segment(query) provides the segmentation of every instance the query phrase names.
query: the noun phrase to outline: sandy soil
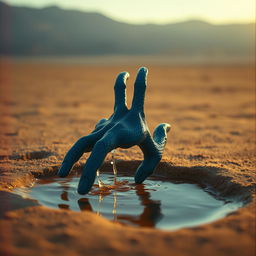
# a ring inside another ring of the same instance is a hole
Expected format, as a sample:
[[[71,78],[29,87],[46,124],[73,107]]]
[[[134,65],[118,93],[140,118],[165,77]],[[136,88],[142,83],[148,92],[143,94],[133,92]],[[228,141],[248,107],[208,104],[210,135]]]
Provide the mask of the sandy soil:
[[[61,210],[52,210],[27,201],[9,192],[15,187],[30,185],[37,176],[55,175],[67,150],[80,137],[89,133],[99,119],[110,116],[113,108],[113,86],[116,75],[120,72],[126,70],[132,75],[127,85],[129,105],[133,91],[133,82],[138,66],[98,66],[19,62],[1,59],[0,124],[0,196],[1,202],[0,227],[1,255],[165,255],[255,255],[255,249],[255,115],[255,76],[253,67],[245,66],[153,66],[147,65],[149,69],[148,85],[145,108],[148,124],[151,130],[159,123],[166,122],[172,125],[163,159],[157,171],[173,178],[189,179],[210,184],[226,197],[236,197],[250,202],[243,208],[227,217],[216,222],[194,228],[188,228],[173,232],[165,232],[148,228],[127,227],[104,219],[90,212],[79,213]],[[118,149],[119,168],[128,168],[133,172],[142,157],[138,147],[126,150]],[[81,168],[88,155],[84,155],[75,168]]]

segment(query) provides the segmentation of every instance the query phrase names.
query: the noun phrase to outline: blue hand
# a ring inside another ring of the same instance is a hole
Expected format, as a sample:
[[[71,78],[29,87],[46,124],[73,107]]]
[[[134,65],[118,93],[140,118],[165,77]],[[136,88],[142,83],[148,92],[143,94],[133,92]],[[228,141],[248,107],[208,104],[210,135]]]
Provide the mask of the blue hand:
[[[158,163],[160,162],[167,138],[167,133],[170,129],[170,125],[165,123],[158,125],[155,129],[152,138],[145,120],[144,107],[144,102],[146,87],[146,79],[148,71],[145,67],[141,67],[138,72],[134,87],[134,95],[131,109],[127,109],[126,98],[126,81],[130,75],[126,72],[123,72],[118,75],[114,88],[115,92],[115,99],[114,112],[109,119],[103,119],[98,122],[93,132],[86,136],[79,139],[66,154],[61,167],[58,173],[59,177],[64,177],[68,175],[72,167],[85,152],[92,152],[85,165],[79,182],[78,191],[79,194],[85,194],[89,192],[95,180],[97,170],[102,164],[107,154],[115,148],[129,148],[135,145],[140,147],[144,155],[144,159],[136,171],[135,178],[135,183],[142,183],[148,176],[152,174]]]

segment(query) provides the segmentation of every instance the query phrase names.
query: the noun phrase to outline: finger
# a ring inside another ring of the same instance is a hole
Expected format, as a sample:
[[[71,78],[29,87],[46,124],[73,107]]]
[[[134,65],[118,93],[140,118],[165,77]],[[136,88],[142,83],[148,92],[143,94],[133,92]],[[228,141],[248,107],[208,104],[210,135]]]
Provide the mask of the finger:
[[[101,129],[106,123],[106,121],[109,119],[104,118],[100,120],[95,126],[95,128],[93,132],[95,132]]]
[[[149,176],[153,173],[156,167],[160,161],[162,157],[163,151],[166,144],[167,138],[167,133],[170,129],[170,125],[168,124],[159,124],[154,131],[153,139],[149,134],[143,143],[139,145],[144,155],[144,159],[140,166],[138,168],[135,175],[135,182],[137,183],[141,183]]]
[[[72,167],[80,158],[83,154],[83,153],[91,151],[91,150],[96,142],[98,140],[101,138],[105,131],[102,129],[95,133],[91,133],[90,135],[80,138],[71,148],[67,153],[57,174],[61,177],[66,177],[69,173]]]
[[[145,158],[138,168],[135,175],[135,182],[139,184],[143,182],[146,178],[153,174],[154,171],[158,163],[160,162],[161,158],[159,160],[159,158],[155,156],[151,158]]]
[[[88,152],[96,140],[94,141],[92,136],[90,135],[89,135],[79,139],[71,148],[67,153],[64,159],[60,169],[59,168],[58,175],[61,177],[66,177],[69,173],[72,167],[80,158],[83,154],[84,152]]]
[[[136,109],[139,111],[143,111],[144,109],[144,102],[146,87],[146,81],[148,72],[147,68],[143,67],[139,69],[136,80],[134,86],[134,94],[132,104],[132,109]]]
[[[127,72],[121,72],[117,77],[114,88],[115,96],[114,112],[122,110],[127,109],[126,96],[126,82],[129,77],[129,73]]]
[[[167,140],[167,134],[170,130],[171,129],[171,125],[167,123],[160,123],[155,129],[153,135],[154,142],[155,142],[159,151],[160,152],[162,153],[166,144]]]
[[[161,159],[161,155],[158,149],[157,145],[149,134],[148,134],[145,140],[139,145],[144,155],[144,159],[138,168],[135,174],[135,182],[138,183],[142,183],[146,178],[152,174],[157,165]]]
[[[102,139],[97,142],[93,148],[92,152],[85,165],[83,171],[82,175],[79,182],[78,189],[78,193],[83,195],[88,193],[93,185],[94,181],[95,181],[96,173],[97,169],[99,169],[103,162],[107,154],[115,148],[117,147],[115,142],[114,135],[115,134],[106,134]]]

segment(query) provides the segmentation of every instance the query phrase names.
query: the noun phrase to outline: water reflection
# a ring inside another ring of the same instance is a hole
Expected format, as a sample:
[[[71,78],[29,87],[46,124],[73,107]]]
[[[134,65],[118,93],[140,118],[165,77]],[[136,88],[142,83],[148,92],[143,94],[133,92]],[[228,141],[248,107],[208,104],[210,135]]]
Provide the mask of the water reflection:
[[[113,204],[112,208],[113,220],[138,226],[151,227],[155,227],[156,223],[161,219],[163,215],[161,212],[161,200],[152,200],[150,192],[146,189],[144,184],[139,184],[129,188],[134,189],[143,209],[142,213],[140,215],[118,214],[118,192],[110,190],[114,188],[111,185],[111,189],[106,188],[95,187],[99,189],[94,190],[93,194],[98,194],[98,205],[96,213],[99,215],[102,215],[102,210],[104,202],[105,197],[112,193],[113,195]],[[58,208],[67,210],[71,209],[68,202],[69,200],[69,189],[68,182],[72,180],[72,177],[64,183],[62,182],[58,182],[60,186],[59,187],[62,191],[60,194],[60,200],[67,202],[65,203],[58,204]],[[77,203],[81,211],[94,211],[89,198],[84,197],[77,200]],[[115,188],[120,191],[127,190],[128,187],[125,182],[121,182],[115,181]],[[44,184],[49,182],[45,181]]]
[[[16,193],[20,194],[24,197],[35,199],[41,204],[53,208],[78,211],[90,211],[102,216],[110,220],[141,227],[153,227],[168,230],[174,230],[183,227],[190,227],[216,220],[235,210],[241,206],[242,202],[231,201],[227,203],[214,197],[195,184],[179,183],[174,183],[158,178],[147,179],[143,184],[136,185],[133,178],[127,173],[122,173],[122,177],[111,173],[104,173],[100,176],[104,179],[104,185],[95,184],[89,194],[85,196],[80,196],[76,191],[80,176],[79,172],[72,175],[64,179],[54,177],[38,180],[35,186],[25,191],[16,189]]]
[[[156,223],[164,216],[161,212],[161,201],[159,200],[153,200],[151,199],[151,195],[149,191],[145,190],[145,185],[143,184],[138,184],[140,185],[136,185],[136,193],[139,198],[141,203],[144,207],[143,213],[138,216],[121,215],[117,216],[117,220],[125,220],[129,222],[139,226],[150,227],[155,227]]]
[[[69,201],[68,196],[68,188],[69,190],[68,182],[72,180],[72,178],[67,178],[67,181],[64,183],[59,183],[60,185],[60,189],[64,190],[63,191],[60,195],[61,200],[65,201]],[[61,203],[63,204],[58,204],[58,207],[61,209],[70,210],[70,208],[68,204],[65,204]],[[46,182],[48,183],[47,180]]]
[[[77,202],[81,211],[93,211],[93,210],[88,198],[80,198]]]

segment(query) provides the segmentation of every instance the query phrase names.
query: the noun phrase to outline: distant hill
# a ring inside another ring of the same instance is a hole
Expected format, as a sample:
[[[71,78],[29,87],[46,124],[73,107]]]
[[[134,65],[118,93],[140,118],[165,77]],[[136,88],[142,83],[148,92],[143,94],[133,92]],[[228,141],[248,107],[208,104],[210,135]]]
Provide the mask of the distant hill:
[[[214,25],[201,21],[194,20],[185,22],[163,25],[145,24],[147,25],[137,25],[127,24],[115,21],[98,13],[93,13],[70,10],[64,10],[54,6],[40,9],[10,6],[0,2],[0,54],[17,55],[90,55],[113,54],[154,54],[173,55],[178,54],[182,55],[193,54],[213,54],[236,55],[248,55],[253,54],[254,46],[254,36],[255,24],[244,24]]]

